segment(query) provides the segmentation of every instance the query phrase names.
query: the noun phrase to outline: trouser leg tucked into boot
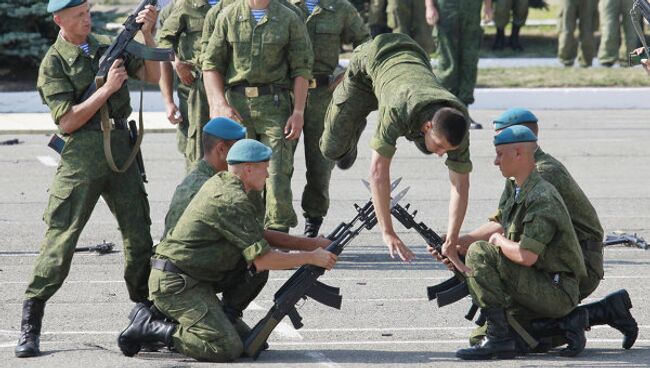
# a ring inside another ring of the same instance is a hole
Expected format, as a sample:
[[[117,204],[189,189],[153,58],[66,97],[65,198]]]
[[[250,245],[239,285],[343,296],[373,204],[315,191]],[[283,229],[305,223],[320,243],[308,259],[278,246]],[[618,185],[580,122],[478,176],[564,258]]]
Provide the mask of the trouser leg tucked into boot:
[[[579,307],[588,311],[589,317],[589,327],[597,325],[608,325],[620,331],[624,336],[622,346],[625,349],[630,349],[634,344],[637,338],[639,330],[637,323],[630,312],[632,305],[631,300],[627,291],[622,289],[608,295],[600,301],[583,305]]]
[[[15,357],[34,357],[40,355],[40,351],[39,347],[40,343],[40,336],[45,303],[44,301],[37,299],[28,299],[23,302],[23,306],[21,324],[21,334],[17,345],[15,349]]]
[[[457,351],[456,356],[461,359],[466,360],[487,360],[495,358],[502,359],[510,359],[515,357],[516,353],[514,336],[506,318],[505,310],[501,308],[484,308],[481,313],[486,317],[487,327],[487,331],[486,335],[478,344],[466,349],[461,349]]]
[[[505,32],[504,28],[497,28],[495,37],[494,42],[492,46],[492,50],[503,50],[505,46]]]
[[[565,338],[567,342],[567,347],[560,351],[560,355],[570,357],[576,356],[583,351],[586,343],[585,332],[589,325],[589,315],[584,309],[576,308],[566,316],[558,319],[542,319],[531,322],[532,333],[535,337],[540,338],[557,336],[561,336]]]
[[[149,308],[144,303],[138,303],[132,312],[130,324],[122,331],[118,337],[118,345],[125,356],[132,356],[138,353],[144,344],[149,345],[160,342],[164,343],[168,347],[173,347],[172,336],[176,328],[176,324],[159,320],[154,320],[154,316]]]
[[[305,221],[305,226],[304,235],[308,237],[313,238],[317,237],[321,226],[323,221],[323,217],[314,217],[312,218],[306,218]]]
[[[510,40],[509,42],[510,46],[513,50],[520,51],[524,51],[523,47],[520,42],[520,36],[519,38],[521,28],[522,27],[513,25],[512,27]]]

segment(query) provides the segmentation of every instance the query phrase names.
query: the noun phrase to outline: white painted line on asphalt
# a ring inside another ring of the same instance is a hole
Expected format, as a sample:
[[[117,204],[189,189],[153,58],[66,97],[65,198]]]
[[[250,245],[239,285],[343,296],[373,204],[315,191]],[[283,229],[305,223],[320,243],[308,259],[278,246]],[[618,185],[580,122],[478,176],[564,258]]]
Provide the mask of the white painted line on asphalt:
[[[337,364],[325,356],[325,354],[319,351],[310,351],[306,353],[306,355],[313,359],[319,364],[325,367],[334,368],[339,367],[341,366]]]
[[[432,344],[459,344],[463,345],[467,344],[467,339],[457,339],[455,340],[388,340],[384,341],[378,340],[357,340],[335,341],[314,341],[292,342],[273,342],[270,346],[293,346],[297,347],[306,346],[344,346],[367,345],[391,345]],[[609,339],[587,338],[587,344],[600,343],[613,343],[620,344],[622,339]],[[643,344],[650,343],[650,339],[637,339],[635,344]]]
[[[58,160],[50,156],[37,156],[37,159],[44,165],[50,167],[57,167],[58,165]]]

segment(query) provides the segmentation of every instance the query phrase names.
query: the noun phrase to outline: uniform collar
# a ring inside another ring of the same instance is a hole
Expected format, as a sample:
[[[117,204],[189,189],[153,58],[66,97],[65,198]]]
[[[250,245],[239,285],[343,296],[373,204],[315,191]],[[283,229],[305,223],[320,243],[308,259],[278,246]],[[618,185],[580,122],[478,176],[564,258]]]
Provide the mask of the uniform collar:
[[[269,1],[269,4],[265,17],[259,21],[258,25],[263,24],[270,20],[275,20],[278,16],[278,12],[281,10],[277,7],[281,7],[284,5],[278,4],[276,0]],[[241,1],[240,13],[238,16],[238,21],[246,21],[251,19],[251,9],[246,0]]]
[[[318,14],[321,10],[334,11],[335,11],[335,0],[320,0],[318,5],[317,6],[314,10],[314,12],[310,14]],[[307,13],[308,13],[308,9],[304,0],[293,0],[293,4],[301,8]]]
[[[59,34],[55,42],[54,46],[55,48],[69,66],[70,66],[76,61],[78,57],[84,55],[80,47],[71,43],[67,41]],[[87,38],[87,42],[89,46],[89,56],[94,58],[99,48],[100,44],[98,40],[90,33]]]
[[[537,161],[545,155],[545,152],[538,146],[534,154],[534,158],[536,162]]]
[[[197,165],[197,169],[208,174],[210,175],[208,176],[214,176],[217,172],[206,160],[202,159],[201,159]]]
[[[524,199],[531,190],[541,181],[541,177],[537,171],[538,170],[533,170],[527,179],[522,186],[520,191],[515,201],[518,204],[522,203]]]

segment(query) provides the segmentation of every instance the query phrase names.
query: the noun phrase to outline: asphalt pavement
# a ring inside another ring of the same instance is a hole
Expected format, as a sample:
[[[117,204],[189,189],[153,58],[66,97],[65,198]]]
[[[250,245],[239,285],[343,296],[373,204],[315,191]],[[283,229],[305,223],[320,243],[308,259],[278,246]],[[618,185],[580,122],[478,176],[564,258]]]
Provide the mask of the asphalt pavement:
[[[508,361],[465,362],[455,359],[454,351],[465,346],[473,324],[463,318],[469,305],[469,299],[441,309],[426,299],[425,287],[449,277],[451,273],[428,257],[422,240],[414,233],[396,224],[399,235],[417,254],[417,260],[407,264],[389,257],[377,229],[360,234],[344,251],[336,268],[321,279],[329,285],[340,287],[343,299],[342,310],[333,310],[308,299],[299,309],[305,326],[295,331],[286,320],[270,335],[270,347],[254,364],[249,358],[233,364],[241,366],[278,367],[358,367],[371,365],[409,367],[650,367],[650,291],[650,251],[615,245],[605,250],[605,278],[587,303],[622,287],[630,291],[640,332],[636,345],[629,351],[622,350],[620,332],[602,325],[587,333],[587,349],[577,358],[562,358],[556,352],[546,355],[532,355]],[[0,147],[0,354],[0,367],[198,367],[211,366],[171,353],[145,353],[130,359],[121,355],[116,343],[117,333],[125,327],[131,306],[122,277],[123,265],[122,242],[115,221],[104,202],[99,201],[78,245],[91,245],[105,240],[116,243],[118,252],[107,255],[76,254],[67,282],[46,305],[42,341],[43,357],[28,359],[14,359],[13,349],[18,337],[22,298],[46,228],[41,217],[48,200],[47,191],[59,161],[55,152],[46,147],[49,138],[45,133],[17,135],[0,133],[0,142],[18,137],[22,144]],[[563,162],[593,202],[606,231],[623,230],[650,239],[650,139],[649,110],[594,110],[534,111],[540,119],[540,145]],[[446,228],[449,187],[443,158],[424,155],[402,139],[392,165],[392,178],[403,177],[400,188],[412,187],[403,202],[420,211],[417,218],[442,234]],[[176,150],[174,133],[153,133],[145,135],[143,150],[149,178],[147,186],[151,209],[153,239],[161,236],[164,216],[174,189],[183,177],[183,159]],[[483,223],[495,209],[504,181],[495,165],[490,130],[471,132],[472,173],[470,203],[463,229],[467,231]],[[367,178],[370,154],[368,142],[377,120],[374,113],[360,142],[358,162],[348,171],[334,170],[331,185],[332,207],[323,227],[324,233],[354,216],[353,203],[363,204],[370,198],[360,179]],[[250,325],[261,319],[271,305],[273,294],[293,271],[273,271],[266,289],[243,315]],[[304,152],[300,147],[296,153],[293,205],[300,217],[300,196],[305,183]],[[476,121],[489,122],[501,111],[476,109],[471,112]],[[292,233],[301,233],[303,221]]]

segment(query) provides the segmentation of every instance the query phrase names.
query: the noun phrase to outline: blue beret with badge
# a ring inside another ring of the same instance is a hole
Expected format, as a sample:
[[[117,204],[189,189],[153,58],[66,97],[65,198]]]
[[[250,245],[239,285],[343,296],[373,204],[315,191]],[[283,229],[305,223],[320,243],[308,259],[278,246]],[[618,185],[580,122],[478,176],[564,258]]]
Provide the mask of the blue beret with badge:
[[[203,133],[219,138],[226,140],[239,140],[244,138],[246,134],[246,129],[235,121],[225,117],[219,117],[211,119],[203,128]]]
[[[243,139],[236,142],[229,150],[226,160],[228,164],[233,165],[244,163],[253,163],[269,161],[271,157],[272,151],[269,147],[258,141],[251,139]]]
[[[504,129],[496,135],[494,137],[494,144],[495,146],[507,144],[527,142],[536,142],[537,138],[535,134],[527,127],[520,125],[514,125]]]
[[[520,108],[511,108],[502,113],[502,114],[493,121],[495,131],[496,130],[500,130],[510,126],[528,123],[537,123],[538,121],[537,117],[530,111],[526,109]]]
[[[86,0],[49,0],[48,3],[47,9],[48,13],[54,13],[64,9],[74,7],[82,4],[86,2]]]

